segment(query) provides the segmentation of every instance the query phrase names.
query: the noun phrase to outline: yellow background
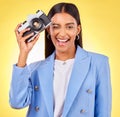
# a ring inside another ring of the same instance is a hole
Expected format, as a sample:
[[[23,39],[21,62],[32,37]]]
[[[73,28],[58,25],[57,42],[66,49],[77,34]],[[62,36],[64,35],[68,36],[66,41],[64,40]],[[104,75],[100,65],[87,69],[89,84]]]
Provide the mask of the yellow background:
[[[65,0],[63,1],[71,2],[75,3],[78,6],[81,16],[83,32],[83,40],[84,48],[87,50],[96,52],[104,54],[108,56],[110,61],[111,72],[112,92],[112,117],[120,117],[120,62],[120,1],[118,0]],[[12,68],[13,63],[17,63],[17,58],[19,51],[16,40],[14,32],[14,30],[17,24],[25,20],[28,14],[34,13],[39,9],[43,10],[47,14],[49,10],[52,5],[63,0],[0,0],[0,117],[25,117],[27,108],[25,109],[18,110],[12,109],[9,105],[9,90],[11,78]],[[42,31],[40,39],[36,45],[36,46],[32,52],[29,57],[28,63],[29,63],[36,60],[45,58],[44,57],[44,44],[43,33]]]

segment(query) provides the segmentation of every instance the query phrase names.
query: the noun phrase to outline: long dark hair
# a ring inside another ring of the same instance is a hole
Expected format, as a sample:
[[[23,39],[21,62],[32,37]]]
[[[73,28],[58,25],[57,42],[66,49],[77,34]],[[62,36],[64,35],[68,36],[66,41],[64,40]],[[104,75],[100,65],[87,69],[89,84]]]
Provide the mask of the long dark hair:
[[[74,4],[70,3],[66,3],[62,2],[63,3],[59,3],[53,6],[50,10],[48,14],[48,18],[50,19],[57,13],[59,13],[64,12],[69,14],[76,19],[77,24],[81,26],[81,25],[80,17],[79,12],[77,8]],[[52,54],[55,49],[55,48],[50,38],[50,35],[48,39],[48,33],[45,29],[45,58],[46,58],[50,55]],[[79,35],[79,39],[77,39],[77,38],[76,36],[75,42],[75,46],[79,45],[81,48],[83,47],[82,42],[82,26],[81,29],[81,30],[79,34],[77,35]]]

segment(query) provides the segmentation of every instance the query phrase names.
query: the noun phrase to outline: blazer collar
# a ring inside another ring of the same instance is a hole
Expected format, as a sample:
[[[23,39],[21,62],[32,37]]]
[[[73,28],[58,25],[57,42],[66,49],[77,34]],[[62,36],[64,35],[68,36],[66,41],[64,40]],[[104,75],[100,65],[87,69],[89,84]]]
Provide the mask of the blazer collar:
[[[88,56],[88,52],[87,52],[81,48],[79,47],[77,47],[77,48],[74,64],[73,69],[71,75],[71,76],[68,87],[65,101],[63,112],[63,117],[66,117],[68,112],[69,112],[71,105],[72,107],[73,102],[75,99],[75,98],[77,95],[85,79],[89,69],[90,63],[90,57]]]
[[[78,46],[77,49],[74,64],[69,83],[68,89],[67,91],[66,98],[63,111],[63,117],[65,117],[69,111],[76,96],[82,84],[86,77],[89,67],[90,61],[90,57],[88,57],[88,53],[84,50]],[[41,64],[38,69],[39,76],[41,88],[43,96],[48,112],[49,116],[52,117],[53,115],[53,103],[54,105],[53,96],[53,77],[54,64],[55,52],[42,63]]]
[[[53,98],[54,100],[53,95],[53,76],[54,62],[54,53],[43,62],[40,63],[42,64],[40,64],[38,69],[39,79],[41,90],[41,92],[43,96],[45,103],[48,113],[49,117],[53,117],[53,103],[54,105],[53,101],[54,103]]]

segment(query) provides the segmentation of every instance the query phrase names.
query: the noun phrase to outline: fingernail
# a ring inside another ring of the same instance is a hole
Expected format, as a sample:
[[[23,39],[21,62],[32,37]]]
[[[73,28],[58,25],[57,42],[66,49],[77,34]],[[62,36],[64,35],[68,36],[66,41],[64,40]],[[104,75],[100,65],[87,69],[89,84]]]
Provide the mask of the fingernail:
[[[30,30],[30,28],[27,28],[27,30]]]

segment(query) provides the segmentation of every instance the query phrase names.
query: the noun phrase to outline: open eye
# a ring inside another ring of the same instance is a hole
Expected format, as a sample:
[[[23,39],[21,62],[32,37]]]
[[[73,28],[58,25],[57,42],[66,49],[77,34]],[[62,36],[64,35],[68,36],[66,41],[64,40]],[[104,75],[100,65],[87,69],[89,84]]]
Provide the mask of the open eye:
[[[68,24],[67,29],[71,29],[75,27],[73,25],[69,25]]]

